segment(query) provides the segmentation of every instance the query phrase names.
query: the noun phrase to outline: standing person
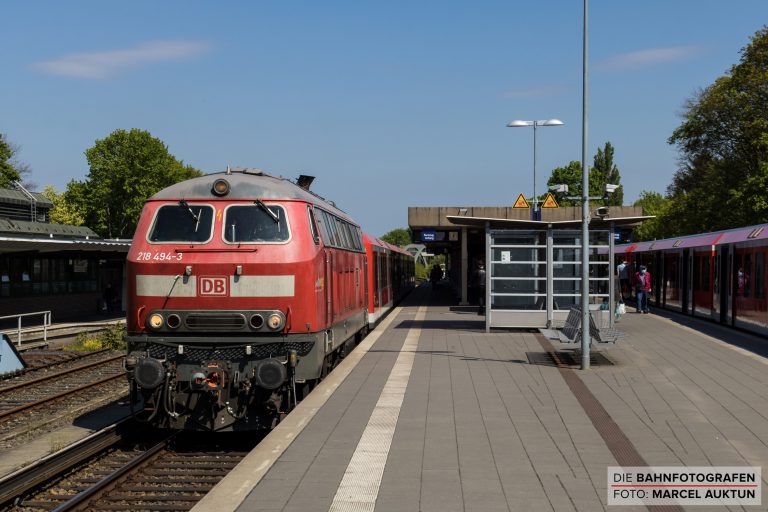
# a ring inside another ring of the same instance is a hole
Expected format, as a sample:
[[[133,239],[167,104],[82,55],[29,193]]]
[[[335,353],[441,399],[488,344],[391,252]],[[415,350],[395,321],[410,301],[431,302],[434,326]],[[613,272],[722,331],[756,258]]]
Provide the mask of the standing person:
[[[473,275],[473,281],[478,295],[477,299],[478,303],[478,315],[482,315],[485,314],[485,302],[486,280],[486,272],[484,268],[484,263],[480,260]]]
[[[430,280],[433,287],[435,287],[442,278],[443,274],[442,270],[438,264],[434,264],[431,270],[430,275]]]
[[[623,259],[621,263],[617,267],[617,272],[619,279],[622,301],[625,301],[632,296],[631,295],[630,270],[628,265],[626,259]],[[626,297],[625,293],[630,294]]]
[[[651,274],[647,270],[645,266],[641,265],[639,272],[635,273],[635,284],[637,304],[637,313],[649,313],[648,300],[649,295],[652,291],[651,280]]]
[[[108,283],[103,293],[103,298],[106,307],[106,311],[110,313],[114,312],[116,293],[112,285]]]

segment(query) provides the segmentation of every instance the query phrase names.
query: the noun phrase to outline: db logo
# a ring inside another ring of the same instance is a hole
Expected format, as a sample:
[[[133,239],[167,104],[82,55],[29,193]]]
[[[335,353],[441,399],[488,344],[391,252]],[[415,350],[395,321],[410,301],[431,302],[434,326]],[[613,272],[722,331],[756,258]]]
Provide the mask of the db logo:
[[[220,296],[227,296],[227,277],[199,277],[199,295]]]

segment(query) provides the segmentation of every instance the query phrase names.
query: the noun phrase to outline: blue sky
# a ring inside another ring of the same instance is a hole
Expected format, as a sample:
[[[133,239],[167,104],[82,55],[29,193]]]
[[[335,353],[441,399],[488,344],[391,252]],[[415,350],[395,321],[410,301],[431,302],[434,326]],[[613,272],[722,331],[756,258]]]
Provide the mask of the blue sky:
[[[407,224],[408,205],[511,205],[519,193],[532,194],[533,130],[504,127],[512,119],[562,119],[566,125],[538,130],[538,185],[541,192],[551,169],[581,158],[581,1],[387,1],[264,2],[142,1],[5,2],[0,40],[0,131],[21,148],[19,158],[32,167],[32,180],[41,188],[50,183],[61,191],[70,179],[83,179],[89,170],[83,152],[117,128],[142,128],[164,141],[175,156],[206,172],[222,171],[227,164],[256,167],[288,178],[308,173],[317,176],[313,190],[331,199],[360,222],[366,231],[378,235]],[[737,63],[740,50],[768,19],[766,0],[689,0],[633,2],[594,0],[590,4],[590,99],[589,132],[590,158],[608,140],[614,145],[628,205],[645,189],[663,192],[675,171],[678,155],[665,141],[677,125],[684,101]]]

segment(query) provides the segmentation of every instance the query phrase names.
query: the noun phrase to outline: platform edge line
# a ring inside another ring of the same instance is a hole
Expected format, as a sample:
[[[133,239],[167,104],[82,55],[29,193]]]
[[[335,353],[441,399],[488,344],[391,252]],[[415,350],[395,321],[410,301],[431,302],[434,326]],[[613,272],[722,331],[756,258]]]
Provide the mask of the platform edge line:
[[[357,365],[362,358],[401,312],[404,307],[397,307],[352,351],[344,359],[277,427],[273,430],[222,480],[192,508],[190,512],[203,512],[213,510],[220,512],[233,512],[239,508],[248,495],[301,432]]]

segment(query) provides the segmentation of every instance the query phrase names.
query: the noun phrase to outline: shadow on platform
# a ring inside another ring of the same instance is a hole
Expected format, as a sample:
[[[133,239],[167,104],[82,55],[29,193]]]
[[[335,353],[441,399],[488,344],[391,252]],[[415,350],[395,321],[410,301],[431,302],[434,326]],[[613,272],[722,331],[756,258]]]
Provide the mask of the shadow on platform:
[[[669,320],[679,325],[684,326],[728,344],[741,348],[763,357],[768,357],[768,340],[760,335],[749,333],[733,327],[721,325],[702,318],[688,316],[680,313],[673,312],[657,309],[652,309],[652,313],[658,316]]]

